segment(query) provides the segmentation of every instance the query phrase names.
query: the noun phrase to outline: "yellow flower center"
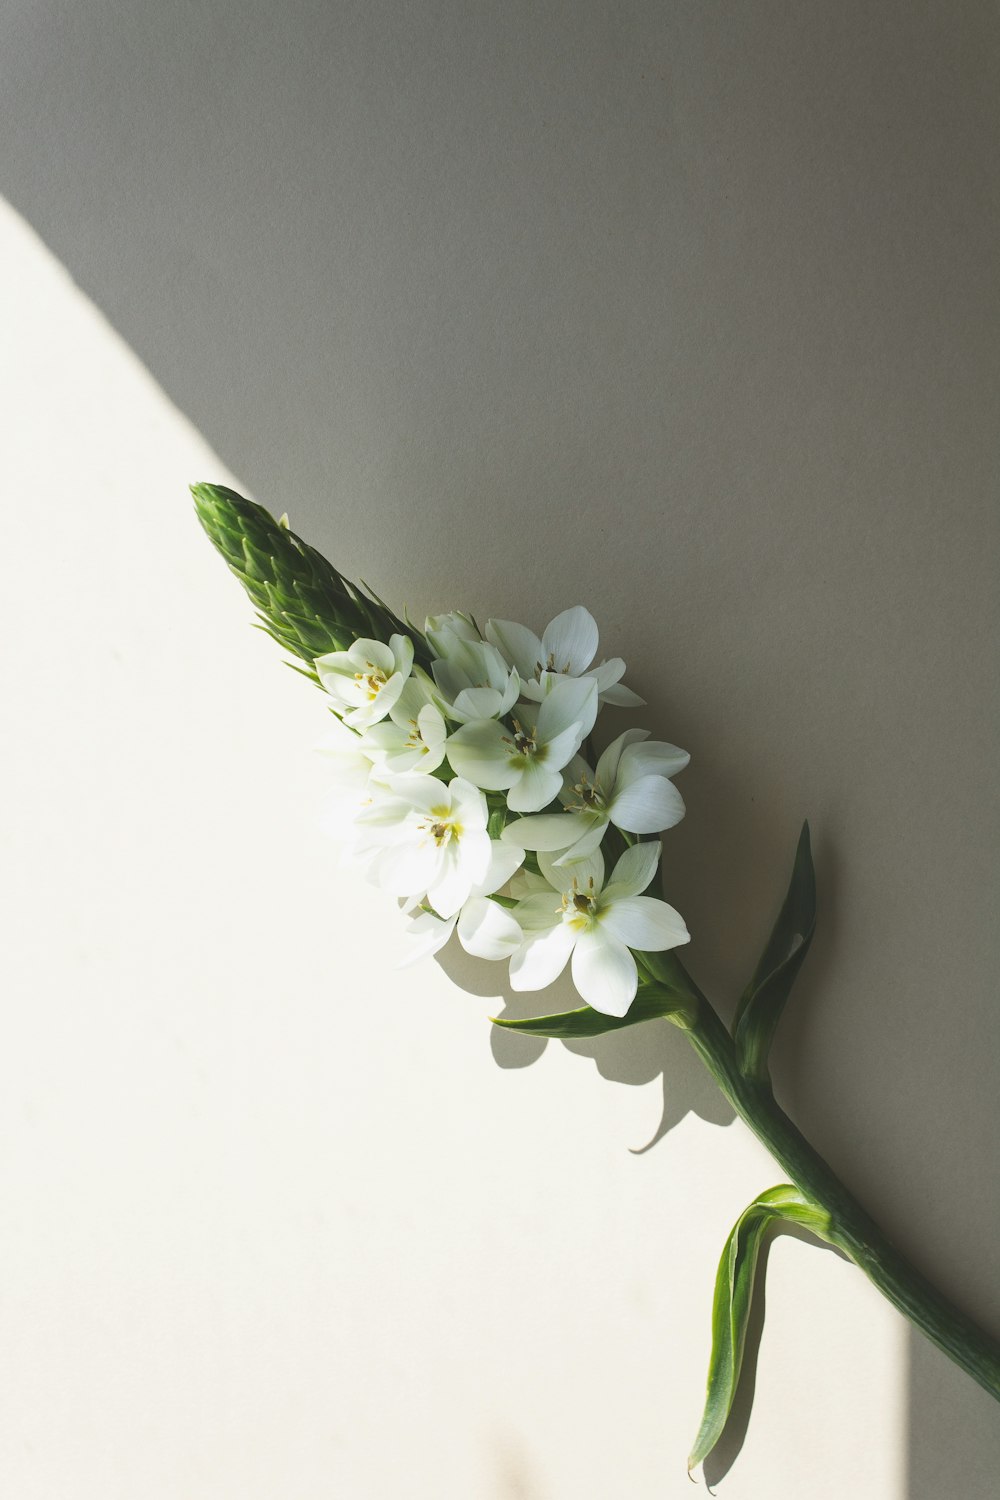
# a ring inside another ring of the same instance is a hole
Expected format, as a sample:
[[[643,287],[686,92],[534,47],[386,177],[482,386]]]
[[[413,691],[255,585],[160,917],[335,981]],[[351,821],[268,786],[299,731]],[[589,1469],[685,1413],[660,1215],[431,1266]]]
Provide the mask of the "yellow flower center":
[[[580,799],[579,803],[571,804],[568,810],[585,812],[602,810],[606,804],[606,799],[598,783],[589,784],[585,773],[573,788]]]
[[[560,910],[564,921],[577,928],[585,928],[590,926],[598,915],[598,894],[595,889],[594,878],[589,877],[586,890],[581,890],[575,877],[570,891],[564,892]]]
[[[460,839],[463,831],[462,825],[455,821],[450,809],[446,808],[433,809],[421,823],[422,830],[433,839],[440,849],[451,841]]]
[[[386,673],[370,661],[366,663],[368,670],[364,672],[355,673],[355,681],[365,685],[369,702],[374,701],[387,681]]]
[[[539,747],[536,739],[537,727],[533,726],[530,731],[524,730],[517,719],[512,719],[515,732],[513,738],[503,735],[503,742],[510,746],[515,755],[525,757],[537,756],[544,759],[545,746]]]

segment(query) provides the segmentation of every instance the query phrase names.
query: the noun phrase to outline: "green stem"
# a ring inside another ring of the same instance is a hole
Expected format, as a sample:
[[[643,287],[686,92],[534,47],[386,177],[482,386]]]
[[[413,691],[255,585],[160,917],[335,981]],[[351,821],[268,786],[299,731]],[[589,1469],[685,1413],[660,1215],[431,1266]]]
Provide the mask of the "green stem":
[[[684,1032],[738,1114],[764,1144],[807,1199],[831,1216],[830,1240],[852,1260],[902,1313],[987,1391],[1000,1401],[1000,1344],[945,1298],[899,1251],[777,1104],[769,1082],[748,1078],[739,1071],[733,1039],[710,1003],[692,986],[696,1004],[670,1017]]]

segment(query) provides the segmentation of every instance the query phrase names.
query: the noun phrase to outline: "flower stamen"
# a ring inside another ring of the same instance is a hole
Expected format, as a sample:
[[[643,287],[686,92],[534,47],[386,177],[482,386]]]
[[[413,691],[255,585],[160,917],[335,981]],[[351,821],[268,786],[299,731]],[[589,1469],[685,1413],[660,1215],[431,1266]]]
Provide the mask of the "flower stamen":
[[[367,695],[369,702],[374,701],[388,680],[384,671],[368,660],[366,664],[368,670],[364,672],[358,672],[354,674],[354,680],[360,684],[364,684],[367,689]]]

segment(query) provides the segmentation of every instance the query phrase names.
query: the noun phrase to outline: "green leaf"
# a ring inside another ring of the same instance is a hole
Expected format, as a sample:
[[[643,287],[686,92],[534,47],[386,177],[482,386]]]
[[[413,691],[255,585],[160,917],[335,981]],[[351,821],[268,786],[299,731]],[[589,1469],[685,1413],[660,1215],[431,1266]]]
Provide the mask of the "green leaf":
[[[795,979],[811,944],[816,922],[816,887],[810,847],[809,824],[805,821],[799,838],[790,884],[776,922],[753,975],[738,1005],[734,1022],[734,1036],[739,1066],[745,1076],[765,1080],[768,1076],[767,1058],[774,1033]]]
[[[564,1013],[520,1020],[491,1017],[493,1024],[531,1035],[567,1039],[589,1038],[654,1019],[677,1019],[691,1003],[689,999],[663,986],[641,986],[629,1010],[624,1017],[609,1016],[588,1006]]]
[[[708,1456],[722,1435],[734,1400],[742,1364],[758,1259],[765,1232],[777,1220],[802,1224],[823,1239],[829,1238],[830,1215],[810,1202],[792,1184],[783,1184],[762,1193],[750,1204],[737,1221],[726,1242],[717,1273],[712,1312],[712,1341],[704,1415],[688,1461],[688,1473]]]

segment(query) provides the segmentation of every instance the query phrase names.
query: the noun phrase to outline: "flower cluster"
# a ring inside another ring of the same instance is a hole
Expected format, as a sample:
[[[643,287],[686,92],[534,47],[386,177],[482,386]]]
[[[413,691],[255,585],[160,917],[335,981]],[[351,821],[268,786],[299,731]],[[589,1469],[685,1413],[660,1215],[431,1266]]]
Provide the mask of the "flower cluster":
[[[327,748],[336,771],[330,816],[345,847],[379,886],[407,903],[413,959],[439,950],[455,931],[470,955],[509,962],[511,988],[535,991],[553,982],[570,963],[573,982],[586,1004],[609,1015],[624,1016],[638,992],[636,953],[663,951],[689,940],[684,921],[670,905],[646,892],[658,868],[661,832],[679,822],[685,806],[671,779],[688,761],[688,754],[635,728],[623,732],[594,761],[590,740],[601,705],[638,706],[643,701],[622,682],[626,664],[618,657],[595,664],[599,631],[589,611],[577,605],[556,617],[540,637],[514,621],[490,620],[481,632],[472,618],[459,612],[427,619],[421,642],[429,670],[415,663],[413,639],[398,632],[385,641],[364,639],[315,659],[315,674],[332,699],[335,719]]]

